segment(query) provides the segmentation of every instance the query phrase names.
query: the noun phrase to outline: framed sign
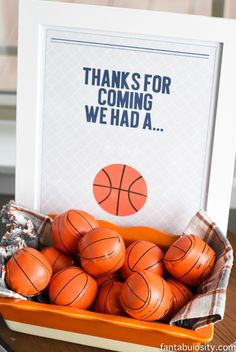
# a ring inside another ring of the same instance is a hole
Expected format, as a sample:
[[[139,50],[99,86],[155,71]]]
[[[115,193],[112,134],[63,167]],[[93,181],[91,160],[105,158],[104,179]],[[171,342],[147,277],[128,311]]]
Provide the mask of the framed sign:
[[[17,124],[17,146],[16,201],[46,213],[58,213],[70,208],[80,208],[92,213],[95,217],[126,226],[146,225],[177,234],[182,232],[190,219],[199,208],[204,208],[222,229],[226,232],[230,200],[235,148],[235,102],[236,82],[235,78],[236,46],[234,35],[236,24],[230,20],[147,11],[31,0],[20,0]]]

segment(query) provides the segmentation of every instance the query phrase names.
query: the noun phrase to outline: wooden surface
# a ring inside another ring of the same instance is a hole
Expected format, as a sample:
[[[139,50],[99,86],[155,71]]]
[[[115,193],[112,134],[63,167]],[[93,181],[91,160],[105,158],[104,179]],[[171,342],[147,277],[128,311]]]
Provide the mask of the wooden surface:
[[[236,296],[235,298],[236,292],[236,266],[234,261],[234,263],[227,291],[227,297],[225,313],[224,320],[220,322],[215,325],[215,331],[213,340],[211,344],[218,346],[221,345],[226,345],[235,344],[236,340]],[[234,251],[234,255],[236,252],[236,234],[228,233],[228,237]]]
[[[7,328],[2,319],[0,321],[0,339],[10,348],[9,351],[20,352],[40,352],[44,351],[57,352],[81,352],[110,351],[75,344],[28,335],[21,333],[17,333],[12,331]],[[225,316],[223,321],[215,325],[215,332],[213,340],[210,344],[215,346],[235,344],[236,338],[236,302],[235,298],[236,278],[236,266],[234,265],[231,275],[227,293],[227,298]],[[232,245],[235,253],[236,249],[236,235],[229,233],[228,237]],[[107,346],[108,350],[109,346]]]

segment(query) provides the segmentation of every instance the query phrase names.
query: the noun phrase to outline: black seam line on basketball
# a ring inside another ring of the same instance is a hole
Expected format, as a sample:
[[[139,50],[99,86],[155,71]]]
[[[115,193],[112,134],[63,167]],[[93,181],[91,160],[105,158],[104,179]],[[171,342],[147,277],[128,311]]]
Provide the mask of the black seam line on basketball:
[[[162,259],[157,261],[156,262],[149,266],[144,269],[147,270],[151,268],[159,263],[163,261]]]
[[[104,169],[101,170],[104,172],[108,179],[109,185],[108,187],[112,188],[112,182],[110,176],[106,170]]]
[[[176,279],[181,279],[189,273],[194,267],[197,263],[204,252],[204,251],[206,247],[207,243],[205,241],[204,247],[201,253],[198,258],[195,262],[193,266],[183,275]]]
[[[66,217],[66,218],[70,224],[76,231],[80,236],[81,238],[82,236],[82,235],[80,231],[76,228],[70,220],[68,215],[69,215],[67,212]]]
[[[178,249],[183,252],[185,253],[185,251],[181,248],[177,246],[172,244],[171,246]]]
[[[99,274],[101,274],[101,276],[105,276],[107,274],[111,272],[113,272],[113,271],[120,263],[123,259],[123,257],[120,257],[120,258],[116,264],[111,268],[108,270]]]
[[[103,170],[102,168],[103,173],[104,172],[108,179],[109,185],[110,186],[106,186],[109,188],[109,193],[102,201],[98,202],[98,204],[102,204],[107,198],[109,198],[110,195],[112,191],[113,186],[112,188],[112,183],[111,179],[109,175],[104,168]],[[92,185],[95,186],[95,184]]]
[[[52,280],[53,280],[58,276],[68,269],[68,267],[65,268],[57,272],[53,275]]]
[[[53,268],[59,258],[62,254],[63,253],[59,253],[54,262],[53,263],[52,265],[51,263],[52,268]]]
[[[85,272],[81,272],[77,274],[70,279],[59,291],[53,301],[53,303],[55,303],[57,299],[60,294],[68,284],[72,281],[77,277],[82,274],[85,274]]]
[[[98,202],[99,205],[106,201],[110,196],[112,191],[113,187],[107,187],[109,188],[109,192],[107,196],[102,200]]]
[[[164,282],[165,281],[161,280],[162,286],[162,294],[161,299],[158,305],[152,313],[148,315],[144,315],[143,318],[146,319],[151,317],[160,307],[164,298],[165,290],[164,286]],[[156,303],[157,304],[159,298],[157,298]],[[160,320],[162,318],[161,316]]]
[[[72,301],[65,305],[68,306],[72,304],[72,303],[76,301],[76,300],[81,294],[86,286],[88,282],[88,276],[86,273],[86,281],[80,291]],[[82,297],[85,295],[85,291],[84,294],[83,293]]]
[[[152,313],[147,316],[143,317],[146,319],[153,315],[160,307],[162,303],[164,296],[165,291],[164,286],[164,282],[161,278],[162,286],[162,296],[160,301],[158,305],[154,311],[152,311]],[[157,297],[157,301],[158,303],[158,299]]]
[[[124,302],[123,302],[126,307],[131,309],[134,310],[139,310],[143,308],[148,301],[150,297],[150,289],[148,284],[145,278],[138,272],[137,274],[141,276],[142,277],[144,281],[147,286],[148,290],[148,296],[146,300],[141,299],[130,287],[126,281],[126,283],[131,292],[144,303],[143,305],[137,308],[134,308],[129,306]]]
[[[58,235],[59,233],[59,238],[63,246],[66,250],[67,252],[69,250],[65,245],[62,239],[59,228],[59,220],[61,216],[60,214],[55,220],[55,226],[57,227]]]
[[[121,175],[119,187],[117,199],[116,214],[117,217],[119,213],[119,208],[120,196],[121,190],[120,190],[122,186],[123,179],[126,166],[125,164],[123,167],[123,169]]]
[[[98,187],[106,188],[110,188],[116,190],[118,190],[129,193],[136,195],[142,196],[143,197],[147,197],[147,195],[146,194],[138,193],[140,192],[130,191],[122,188],[111,186],[111,187],[109,186],[97,184],[93,184],[93,186]]]
[[[106,171],[107,170],[102,169],[102,170],[105,174],[107,177],[108,178],[109,186],[106,187],[109,188],[109,192],[107,196],[101,201],[97,204],[102,204],[108,197],[109,199],[109,197],[111,193],[113,188],[112,185],[111,179],[109,175]],[[95,185],[98,186],[95,184],[92,185],[95,186]]]
[[[109,295],[114,283],[113,282],[112,280],[111,285],[107,293],[106,297],[104,301],[104,313],[107,313],[107,308],[106,310],[107,302]]]
[[[134,265],[132,269],[132,272],[133,270],[137,264],[145,255],[147,253],[152,249],[156,247],[156,245],[155,245],[151,247],[144,252],[138,259]]]
[[[111,237],[107,237],[93,241],[84,247],[80,253],[81,254],[85,249],[91,245],[93,245],[95,243],[102,241],[116,238],[117,240],[118,238],[118,242],[120,242],[120,238],[117,236],[109,236]]]
[[[182,295],[187,303],[189,299],[188,298],[184,293],[178,286],[179,285],[177,285],[173,282],[170,283],[175,286]]]
[[[164,262],[177,262],[181,260],[187,255],[188,251],[187,250],[183,256],[176,260],[177,259],[165,259],[165,256],[164,258]],[[186,236],[189,238],[189,239],[191,243],[191,247],[193,242],[191,239],[189,235]]]
[[[137,294],[132,288],[129,284],[128,282],[126,283],[129,289],[134,295],[135,296],[139,299],[145,304],[146,304],[146,301],[140,297],[139,298],[139,294],[138,296]],[[139,309],[142,307],[138,308]]]
[[[12,256],[15,261],[17,265],[23,273],[27,278],[31,284],[37,292],[39,292],[41,291],[37,289],[37,288],[30,279],[24,270],[21,266],[16,259],[14,255]]]
[[[22,250],[27,253],[41,263],[49,273],[51,276],[51,273],[47,266],[38,258],[27,250],[28,249],[24,248]]]
[[[73,211],[81,216],[87,223],[90,227],[92,230],[94,228],[86,218],[84,215],[79,212],[80,211],[73,210]]]
[[[128,199],[131,206],[134,210],[136,213],[138,210],[134,205],[131,199],[130,192],[129,190],[128,193]]]
[[[160,320],[164,318],[165,318],[166,314],[167,314],[171,311],[170,310],[174,311],[171,309],[173,306],[173,296],[170,301],[171,305],[170,307],[170,303],[167,310],[166,308],[163,314],[158,320]]]
[[[133,180],[129,186],[128,191],[128,197],[130,201],[130,203],[134,209],[134,206],[131,201],[130,198],[130,193],[132,193],[130,192],[135,193],[130,190],[134,183],[138,181],[139,180],[141,180],[139,179],[144,177],[142,176],[137,177],[135,180]],[[146,196],[147,198],[147,195]]]
[[[129,262],[129,258],[131,254],[131,253],[135,246],[139,244],[139,243],[143,241],[138,241],[134,243],[128,254],[127,260],[127,264],[130,271],[134,271],[133,270],[130,265]]]
[[[81,293],[80,291],[80,297],[79,301],[81,301],[84,297],[85,295],[86,297],[86,290],[83,290],[85,291]],[[70,303],[65,305],[65,306],[69,306],[75,301],[71,302]]]
[[[60,216],[59,216],[57,221],[57,225],[59,237],[63,246],[66,250],[68,253],[68,251],[70,252],[72,251],[68,248],[67,247],[64,243],[62,239],[62,238],[59,227],[59,220]]]
[[[62,269],[54,274],[50,282],[50,286],[54,280],[65,271],[69,269],[69,267],[65,267],[67,268]]]
[[[90,260],[99,259],[103,258],[107,256],[113,256],[113,254],[117,253],[117,250],[113,250],[112,252],[108,253],[105,255],[94,257],[85,257],[81,255],[79,256],[82,258],[86,260]]]

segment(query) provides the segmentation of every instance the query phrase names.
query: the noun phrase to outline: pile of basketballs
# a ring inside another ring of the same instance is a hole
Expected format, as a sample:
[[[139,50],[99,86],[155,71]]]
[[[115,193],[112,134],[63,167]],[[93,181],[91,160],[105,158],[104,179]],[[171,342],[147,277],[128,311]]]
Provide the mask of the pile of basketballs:
[[[41,251],[28,247],[21,249],[10,258],[6,266],[6,282],[9,288],[27,297],[38,295],[43,291],[47,290],[50,301],[53,304],[91,310],[96,312],[117,315],[127,315],[137,319],[149,321],[160,320],[167,323],[193,296],[192,289],[197,286],[210,275],[215,262],[215,252],[209,245],[194,234],[181,236],[167,249],[166,253],[154,243],[143,240],[135,241],[127,246],[120,234],[109,228],[100,227],[94,217],[84,211],[72,209],[54,217],[51,230],[51,235],[54,246],[45,248]]]

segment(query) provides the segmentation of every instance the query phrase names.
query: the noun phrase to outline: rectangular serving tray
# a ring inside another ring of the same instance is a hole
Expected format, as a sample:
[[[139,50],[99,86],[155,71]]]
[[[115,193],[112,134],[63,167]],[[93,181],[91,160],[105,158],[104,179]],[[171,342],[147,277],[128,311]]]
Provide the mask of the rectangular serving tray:
[[[191,330],[179,327],[172,326],[157,322],[148,322],[136,320],[128,317],[108,315],[74,308],[14,299],[0,298],[0,312],[9,328],[15,331],[77,343],[117,351],[125,351],[129,352],[136,351],[155,351],[163,345],[184,344],[190,346],[196,346],[202,343],[209,343],[213,337],[214,326],[212,324],[197,330]],[[135,240],[144,239],[155,243],[165,250],[178,238],[176,237],[148,227],[119,227],[105,221],[99,221],[99,226],[108,227],[118,231],[122,236],[127,244]]]

